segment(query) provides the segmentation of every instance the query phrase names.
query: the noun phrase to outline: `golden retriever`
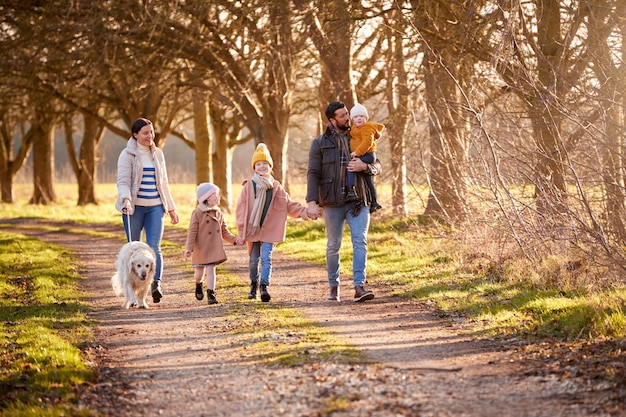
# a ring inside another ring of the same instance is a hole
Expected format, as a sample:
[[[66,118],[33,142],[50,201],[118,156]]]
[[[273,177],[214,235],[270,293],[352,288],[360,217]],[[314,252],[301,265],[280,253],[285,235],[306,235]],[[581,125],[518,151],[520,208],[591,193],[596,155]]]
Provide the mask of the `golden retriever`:
[[[116,295],[125,297],[121,307],[128,309],[132,307],[148,308],[146,300],[156,269],[156,259],[154,251],[145,242],[133,241],[124,245],[120,250],[117,260],[117,270],[111,279],[112,286]]]

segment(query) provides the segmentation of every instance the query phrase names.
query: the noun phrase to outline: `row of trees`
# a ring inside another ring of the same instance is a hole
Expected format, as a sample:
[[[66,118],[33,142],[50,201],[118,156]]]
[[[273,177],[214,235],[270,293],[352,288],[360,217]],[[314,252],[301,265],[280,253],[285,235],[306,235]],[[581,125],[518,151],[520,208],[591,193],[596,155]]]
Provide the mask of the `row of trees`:
[[[328,102],[339,99],[351,107],[356,101],[367,104],[372,115],[387,125],[385,137],[389,146],[384,168],[391,179],[393,214],[407,216],[407,184],[426,183],[429,191],[424,213],[456,224],[487,225],[502,255],[515,251],[531,258],[574,244],[582,252],[622,266],[621,246],[625,238],[624,117],[626,3],[620,0],[415,0],[398,1],[325,0],[97,0],[49,1],[9,0],[0,5],[0,49],[2,54],[0,90],[0,183],[3,202],[12,202],[12,181],[32,149],[34,160],[34,204],[54,201],[51,149],[53,131],[62,125],[79,185],[79,204],[95,203],[95,152],[105,128],[126,138],[131,121],[142,115],[155,121],[161,147],[169,137],[177,137],[196,151],[196,181],[215,181],[224,191],[225,201],[230,204],[230,161],[233,147],[248,140],[267,143],[275,159],[275,176],[288,186],[287,160],[290,132],[294,131],[299,114],[315,115],[314,130],[319,133],[327,123],[322,112]],[[82,135],[79,148],[72,145],[75,134]],[[22,138],[19,149],[12,149],[16,137]]]

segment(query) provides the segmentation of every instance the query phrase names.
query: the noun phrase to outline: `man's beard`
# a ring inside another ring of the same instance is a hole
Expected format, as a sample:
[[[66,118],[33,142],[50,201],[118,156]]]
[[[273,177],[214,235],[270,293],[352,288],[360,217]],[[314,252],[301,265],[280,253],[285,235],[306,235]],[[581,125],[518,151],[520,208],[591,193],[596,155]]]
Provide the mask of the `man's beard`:
[[[350,129],[350,125],[349,120],[347,123],[343,124],[337,124],[337,130],[341,131],[342,133],[347,131]]]

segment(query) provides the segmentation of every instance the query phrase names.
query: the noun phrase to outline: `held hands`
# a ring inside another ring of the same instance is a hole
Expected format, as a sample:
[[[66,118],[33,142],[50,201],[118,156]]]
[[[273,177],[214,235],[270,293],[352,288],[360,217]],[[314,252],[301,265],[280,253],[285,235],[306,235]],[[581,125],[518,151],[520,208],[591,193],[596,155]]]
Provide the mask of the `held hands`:
[[[234,242],[234,245],[239,246],[239,245],[243,245],[245,243],[245,239],[241,237],[237,237]]]
[[[306,214],[308,217],[308,219],[317,220],[320,214],[320,208],[318,204],[313,201],[312,201],[308,203],[308,206],[306,210]]]

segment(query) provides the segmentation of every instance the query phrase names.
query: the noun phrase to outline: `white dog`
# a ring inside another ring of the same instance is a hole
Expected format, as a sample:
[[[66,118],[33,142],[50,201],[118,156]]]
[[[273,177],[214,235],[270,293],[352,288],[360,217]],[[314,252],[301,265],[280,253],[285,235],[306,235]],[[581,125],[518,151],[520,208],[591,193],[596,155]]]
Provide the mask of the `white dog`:
[[[117,260],[117,271],[111,279],[112,286],[116,295],[125,297],[121,307],[128,309],[132,307],[148,308],[146,300],[156,269],[156,259],[154,251],[145,243],[138,241],[132,241],[124,245],[120,250]]]

